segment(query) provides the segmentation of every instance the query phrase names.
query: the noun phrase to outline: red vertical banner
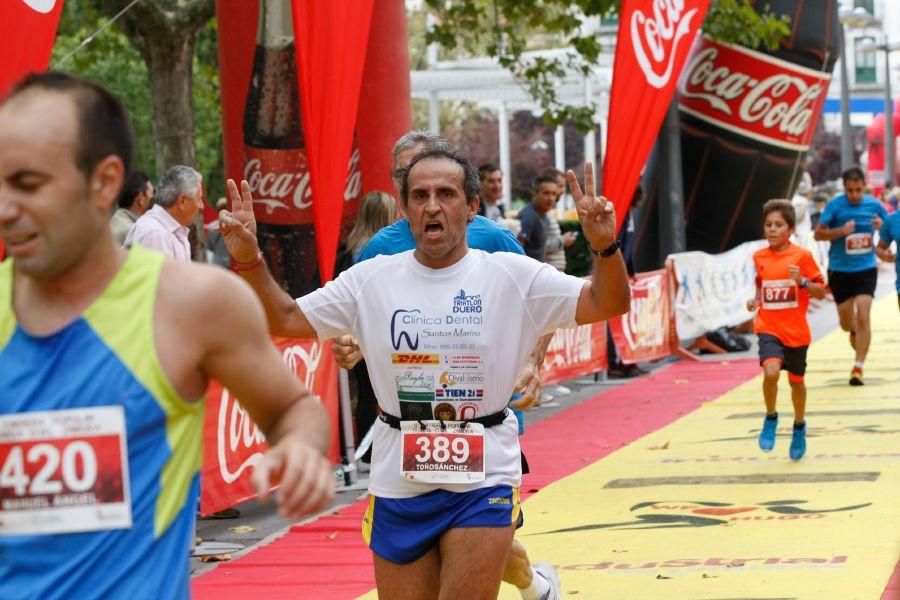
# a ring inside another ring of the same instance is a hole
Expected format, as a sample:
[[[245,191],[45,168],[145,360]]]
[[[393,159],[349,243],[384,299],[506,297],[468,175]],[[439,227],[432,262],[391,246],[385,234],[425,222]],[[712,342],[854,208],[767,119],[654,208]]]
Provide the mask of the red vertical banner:
[[[314,0],[292,0],[298,76],[302,101],[302,110],[311,184],[316,194],[313,210],[319,266],[322,282],[329,281],[334,270],[344,201],[347,166],[351,153],[374,4],[374,0],[332,0],[325,2]]]
[[[392,165],[392,148],[396,140],[412,128],[412,110],[410,86],[407,23],[406,9],[403,0],[375,0],[357,119],[363,190],[380,190],[393,193],[393,183],[390,176]]]
[[[6,0],[0,4],[0,84],[0,98],[4,97],[14,84],[28,73],[35,71],[43,71],[49,63],[58,24],[63,5],[63,0]],[[0,260],[4,255],[4,245],[0,239]]]
[[[667,110],[686,59],[706,13],[710,0],[683,0],[679,2],[660,2],[656,0],[623,0],[620,16],[609,108],[607,151],[603,167],[603,194],[615,204],[619,229],[627,213],[632,196]]]
[[[0,5],[0,80],[0,97],[4,97],[14,83],[30,72],[46,70],[50,59],[57,28],[63,5],[63,0],[4,0]]]

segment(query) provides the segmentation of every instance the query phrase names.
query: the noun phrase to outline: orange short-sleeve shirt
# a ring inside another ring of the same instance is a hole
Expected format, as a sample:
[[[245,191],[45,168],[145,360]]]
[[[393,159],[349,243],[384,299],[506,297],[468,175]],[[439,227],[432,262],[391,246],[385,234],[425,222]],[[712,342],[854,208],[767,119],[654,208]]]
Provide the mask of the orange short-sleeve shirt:
[[[757,273],[757,284],[760,306],[754,324],[755,333],[766,333],[779,338],[786,347],[797,347],[809,345],[812,339],[806,316],[810,297],[808,291],[800,288],[790,277],[788,266],[799,265],[801,274],[812,283],[823,284],[824,279],[810,252],[790,242],[787,249],[776,253],[769,247],[761,249],[754,253],[753,260]]]

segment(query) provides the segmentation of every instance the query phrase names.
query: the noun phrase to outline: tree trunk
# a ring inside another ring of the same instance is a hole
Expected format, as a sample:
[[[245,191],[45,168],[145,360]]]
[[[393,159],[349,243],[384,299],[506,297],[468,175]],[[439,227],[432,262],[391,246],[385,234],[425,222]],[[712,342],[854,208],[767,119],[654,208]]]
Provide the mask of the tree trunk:
[[[170,167],[177,164],[195,166],[192,66],[195,43],[199,31],[214,14],[215,7],[214,0],[152,0],[135,4],[119,18],[118,25],[140,52],[148,68],[157,173],[161,175]],[[100,8],[110,18],[127,6],[128,0],[97,0]]]
[[[162,175],[169,167],[180,164],[195,167],[194,125],[192,95],[192,64],[195,35],[180,37],[158,37],[147,40],[144,54],[149,73],[152,110],[152,118],[157,172]]]

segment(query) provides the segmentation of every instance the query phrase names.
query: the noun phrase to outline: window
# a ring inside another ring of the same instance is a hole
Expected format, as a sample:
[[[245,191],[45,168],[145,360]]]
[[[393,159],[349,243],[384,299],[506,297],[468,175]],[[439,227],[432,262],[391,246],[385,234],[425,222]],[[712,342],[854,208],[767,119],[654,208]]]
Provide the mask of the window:
[[[867,10],[870,15],[874,15],[874,0],[854,0],[853,4],[855,8],[863,8]]]
[[[858,84],[871,84],[876,82],[876,51],[872,50],[859,50],[861,44],[871,44],[875,43],[874,37],[860,37],[855,39],[855,82]]]

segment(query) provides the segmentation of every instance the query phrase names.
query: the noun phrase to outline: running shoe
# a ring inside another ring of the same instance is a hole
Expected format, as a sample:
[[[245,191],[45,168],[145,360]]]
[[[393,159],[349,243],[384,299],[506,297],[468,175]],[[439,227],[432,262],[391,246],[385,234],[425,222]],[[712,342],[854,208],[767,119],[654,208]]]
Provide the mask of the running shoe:
[[[548,563],[535,563],[532,568],[545,579],[549,583],[550,589],[544,600],[562,600],[561,589],[561,584],[556,570],[554,566]]]
[[[864,385],[862,368],[854,367],[852,371],[850,376],[849,385],[854,386],[862,386]]]
[[[799,460],[804,456],[806,449],[806,425],[804,420],[803,427],[797,428],[795,424],[792,433],[792,440],[790,446],[789,455],[792,460]]]
[[[763,427],[760,433],[758,441],[760,449],[767,452],[772,450],[774,446],[778,421],[777,412],[774,417],[769,417],[768,415],[765,417]]]

